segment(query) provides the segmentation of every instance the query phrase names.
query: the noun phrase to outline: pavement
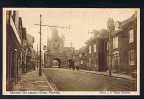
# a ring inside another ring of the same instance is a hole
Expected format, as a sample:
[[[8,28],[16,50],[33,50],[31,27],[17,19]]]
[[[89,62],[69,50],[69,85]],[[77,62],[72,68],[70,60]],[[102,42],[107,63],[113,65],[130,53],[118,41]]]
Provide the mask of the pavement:
[[[28,72],[24,74],[21,76],[21,80],[15,85],[13,90],[16,91],[50,91],[55,90],[52,86],[48,81],[44,74],[42,72],[42,76],[40,76],[38,75],[38,71],[30,71],[32,72]]]
[[[112,73],[111,75],[112,77],[121,78],[127,79],[132,81],[136,81],[136,78],[133,78],[132,76],[120,73]],[[103,72],[91,71],[83,70],[79,70],[81,71],[89,73],[93,73],[96,74],[109,76],[109,72],[107,71],[108,72]]]

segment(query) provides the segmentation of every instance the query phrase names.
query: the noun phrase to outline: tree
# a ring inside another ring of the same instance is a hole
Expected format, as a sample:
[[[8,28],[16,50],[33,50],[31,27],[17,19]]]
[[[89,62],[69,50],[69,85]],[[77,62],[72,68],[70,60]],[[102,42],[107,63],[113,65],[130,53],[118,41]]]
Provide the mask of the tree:
[[[100,36],[103,38],[108,38],[108,30],[104,29],[101,29],[100,32]]]
[[[96,36],[99,35],[99,31],[97,30],[93,30],[92,34],[93,33],[94,34],[94,38],[98,37]]]

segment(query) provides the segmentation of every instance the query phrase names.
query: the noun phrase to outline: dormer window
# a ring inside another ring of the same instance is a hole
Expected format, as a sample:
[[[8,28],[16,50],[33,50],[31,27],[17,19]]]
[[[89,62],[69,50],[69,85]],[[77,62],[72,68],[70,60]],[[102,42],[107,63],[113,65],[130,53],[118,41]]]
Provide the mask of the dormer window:
[[[119,30],[120,28],[120,22],[118,21],[116,22],[115,23],[115,30]]]

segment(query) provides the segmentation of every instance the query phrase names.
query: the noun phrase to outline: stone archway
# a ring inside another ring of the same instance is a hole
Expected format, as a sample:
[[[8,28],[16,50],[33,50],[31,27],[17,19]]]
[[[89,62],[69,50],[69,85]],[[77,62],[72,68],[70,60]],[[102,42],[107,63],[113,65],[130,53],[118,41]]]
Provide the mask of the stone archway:
[[[58,69],[61,65],[61,60],[58,58],[53,58],[52,63],[52,67],[57,67]]]

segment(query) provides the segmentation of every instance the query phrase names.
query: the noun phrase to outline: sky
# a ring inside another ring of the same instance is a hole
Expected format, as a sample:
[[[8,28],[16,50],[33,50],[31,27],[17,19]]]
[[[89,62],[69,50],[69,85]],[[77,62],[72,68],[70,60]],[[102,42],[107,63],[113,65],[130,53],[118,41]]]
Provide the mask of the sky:
[[[107,24],[106,24],[109,17],[111,17],[115,20],[113,21],[122,21],[132,16],[132,14],[138,9],[126,9],[122,8],[118,9],[106,8],[22,8],[21,9],[17,9],[19,10],[19,14],[22,18],[23,22],[23,26],[26,27],[27,31],[27,33],[32,35],[35,39],[34,47],[35,51],[37,48],[37,44],[39,48],[39,34],[40,30],[39,26],[35,25],[40,23],[40,13],[42,16],[42,24],[45,25],[55,25],[67,27],[70,26],[70,29],[66,28],[62,29],[63,28],[57,28],[58,31],[61,37],[62,33],[65,37],[65,46],[70,46],[70,45],[72,41],[72,46],[78,49],[83,46],[85,45],[86,40],[88,40],[90,36],[90,34],[88,34],[88,31],[96,30],[105,29],[107,28]],[[46,45],[48,37],[49,38],[51,38],[51,33],[52,29],[49,27],[43,26],[42,29],[42,45]]]

